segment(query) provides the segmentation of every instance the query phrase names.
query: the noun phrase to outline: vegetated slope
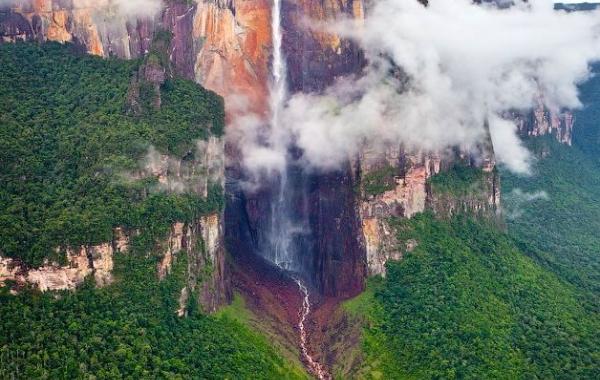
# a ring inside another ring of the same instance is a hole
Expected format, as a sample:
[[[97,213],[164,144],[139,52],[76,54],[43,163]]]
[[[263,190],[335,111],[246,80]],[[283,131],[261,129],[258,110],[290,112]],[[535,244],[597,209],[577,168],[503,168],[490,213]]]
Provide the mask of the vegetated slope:
[[[349,312],[366,321],[363,347],[364,363],[360,376],[378,378],[561,378],[595,379],[600,377],[600,258],[600,117],[600,77],[596,76],[581,86],[581,97],[585,106],[576,113],[574,147],[558,144],[551,135],[526,142],[536,157],[531,176],[518,176],[506,171],[501,173],[506,232],[466,216],[441,220],[429,215],[420,215],[409,221],[396,221],[400,240],[414,238],[419,241],[419,246],[401,261],[388,264],[388,276],[384,279],[371,279],[367,293],[345,305]],[[444,178],[466,178],[468,183],[477,179],[463,176],[454,168],[450,173],[434,177],[431,185],[448,184],[443,190],[451,194],[460,193],[460,185]]]
[[[576,146],[570,147],[559,144],[549,139],[537,139],[529,144],[533,151],[545,152],[545,157],[535,162],[532,177],[520,177],[506,172],[503,177],[504,202],[507,216],[508,231],[515,239],[522,250],[543,265],[577,286],[588,291],[596,300],[600,300],[600,204],[600,161],[596,161],[591,153],[585,153]],[[530,195],[544,193],[541,199],[533,200]]]
[[[577,288],[565,282],[522,253],[510,238],[495,227],[461,216],[448,220],[439,220],[429,214],[421,214],[410,220],[397,220],[396,225],[400,239],[415,238],[420,244],[401,261],[388,263],[387,278],[371,281],[369,292],[348,304],[347,308],[360,314],[367,321],[363,339],[364,365],[359,376],[370,378],[468,378],[472,379],[495,378],[535,378],[594,379],[600,376],[600,353],[597,343],[600,339],[600,322],[590,305],[582,304]]]
[[[574,146],[570,147],[558,144],[550,138],[538,139],[529,142],[529,146],[537,154],[538,159],[533,167],[533,177],[521,177],[508,173],[503,173],[503,182],[504,202],[508,212],[508,230],[516,239],[523,250],[541,263],[576,285],[591,292],[596,299],[596,303],[600,302],[600,129],[600,77],[596,75],[580,87],[580,95],[584,107],[575,113],[574,137]],[[547,193],[547,198],[532,202],[524,202],[523,196],[541,191]],[[595,73],[599,72],[600,67],[595,67]],[[514,190],[521,192],[515,195]]]
[[[92,244],[110,240],[113,227],[119,225],[135,228],[168,226],[175,219],[188,220],[193,216],[221,207],[221,189],[214,187],[207,202],[190,195],[148,194],[153,185],[152,181],[139,181],[133,184],[120,174],[139,168],[139,163],[152,145],[162,152],[178,157],[193,149],[195,141],[221,132],[224,121],[223,99],[191,82],[178,79],[168,80],[162,87],[162,105],[160,110],[148,109],[140,116],[128,116],[126,112],[127,92],[133,76],[140,65],[140,61],[105,60],[97,57],[73,54],[72,47],[51,43],[41,45],[20,43],[0,45],[0,251],[2,255],[20,259],[29,265],[38,266],[60,245]]]
[[[157,281],[155,257],[145,255],[152,246],[137,239],[132,250],[125,255],[117,255],[115,272],[117,283],[98,290],[89,282],[75,292],[63,292],[58,295],[26,292],[14,297],[0,287],[0,378],[34,379],[81,378],[113,379],[118,378],[147,379],[151,378],[264,379],[306,378],[301,369],[290,365],[275,351],[267,340],[231,318],[205,316],[194,310],[194,296],[188,306],[191,316],[179,319],[175,313],[178,295],[185,282],[186,255],[179,255],[171,274],[161,282]]]
[[[177,318],[178,296],[185,283],[187,255],[178,255],[171,274],[159,283],[155,267],[161,253],[155,251],[157,240],[163,239],[173,221],[190,221],[205,213],[223,209],[222,189],[214,185],[207,200],[190,193],[177,195],[151,191],[152,181],[119,181],[118,171],[135,169],[150,145],[175,156],[187,153],[196,139],[220,133],[223,121],[223,104],[220,98],[191,82],[175,79],[162,85],[162,106],[160,110],[148,110],[141,116],[127,116],[126,97],[129,84],[140,63],[75,55],[69,46],[54,44],[0,44],[0,252],[35,266],[51,255],[56,245],[92,243],[109,239],[113,227],[119,225],[138,229],[140,233],[132,237],[128,253],[115,255],[114,284],[97,290],[91,280],[76,291],[46,294],[24,289],[18,296],[8,295],[8,287],[0,289],[0,378],[105,378],[296,378],[304,376],[301,370],[289,366],[265,339],[235,321],[203,315],[195,310],[195,296],[190,296],[189,318]]]

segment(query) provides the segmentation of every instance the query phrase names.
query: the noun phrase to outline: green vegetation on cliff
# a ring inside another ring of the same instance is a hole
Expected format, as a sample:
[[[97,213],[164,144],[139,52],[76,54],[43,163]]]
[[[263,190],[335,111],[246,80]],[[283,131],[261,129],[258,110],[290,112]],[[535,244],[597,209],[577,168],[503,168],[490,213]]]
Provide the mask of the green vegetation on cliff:
[[[440,221],[427,213],[410,220],[398,220],[394,223],[402,238],[411,237],[420,244],[400,262],[390,262],[386,279],[369,283],[373,297],[364,297],[350,303],[350,309],[366,316],[367,321],[363,341],[363,348],[366,359],[360,374],[367,378],[413,378],[417,379],[446,378],[480,379],[485,378],[597,378],[600,373],[600,351],[596,343],[600,340],[600,323],[590,304],[579,294],[577,289],[542,267],[521,252],[509,236],[494,227],[463,216]]]
[[[393,190],[396,186],[395,177],[398,173],[398,170],[392,166],[387,166],[375,170],[366,174],[362,181],[363,188],[366,196],[376,196],[382,194],[387,191]]]
[[[0,44],[0,184],[0,253],[5,256],[17,258],[32,266],[39,266],[44,259],[54,254],[54,248],[60,245],[94,244],[111,239],[113,227],[120,225],[132,228],[164,228],[175,220],[190,220],[200,214],[222,207],[221,189],[213,186],[209,200],[200,200],[192,194],[169,195],[150,191],[156,183],[146,181],[130,182],[125,174],[138,168],[150,145],[177,158],[195,151],[195,140],[222,133],[224,114],[222,98],[192,82],[179,79],[167,80],[161,89],[162,105],[159,110],[150,110],[137,117],[126,115],[128,88],[141,63],[74,54],[70,46],[52,43],[42,44]]]
[[[487,175],[479,168],[469,166],[461,163],[458,163],[449,170],[442,171],[428,179],[434,193],[444,193],[459,197],[474,194],[478,195],[486,192],[486,183]]]
[[[296,368],[292,368],[271,346],[268,341],[232,318],[206,316],[194,311],[195,300],[190,300],[189,308],[191,315],[186,318],[177,318],[178,297],[185,281],[187,264],[185,255],[178,255],[170,275],[163,281],[157,281],[155,257],[146,255],[151,246],[146,238],[134,238],[132,250],[125,255],[117,255],[115,268],[116,284],[97,290],[91,280],[75,292],[44,294],[31,290],[16,296],[8,294],[7,289],[0,289],[0,379],[71,379],[80,378],[111,379],[121,378],[144,379],[158,378],[181,379],[197,378],[216,379],[282,379],[305,378]]]
[[[136,379],[243,378],[248,379],[303,378],[303,374],[288,365],[265,338],[228,316],[214,317],[201,314],[193,296],[188,303],[189,318],[179,318],[176,314],[179,296],[187,278],[187,254],[178,254],[170,275],[160,282],[157,277],[156,265],[160,255],[156,247],[174,221],[190,221],[203,214],[223,208],[223,190],[217,185],[210,186],[207,200],[193,193],[169,194],[153,190],[155,180],[123,180],[121,173],[135,171],[151,145],[160,151],[179,158],[194,154],[195,140],[221,134],[224,120],[222,99],[191,82],[176,78],[165,82],[160,88],[162,104],[160,110],[148,106],[141,115],[127,115],[128,88],[142,63],[135,61],[108,60],[74,54],[69,45],[0,44],[0,255],[18,258],[30,265],[38,265],[60,245],[91,244],[111,239],[113,226],[123,226],[140,230],[132,235],[128,253],[115,255],[114,284],[97,289],[91,276],[78,290],[43,294],[35,289],[22,289],[18,296],[10,295],[8,287],[0,288],[0,379]]]

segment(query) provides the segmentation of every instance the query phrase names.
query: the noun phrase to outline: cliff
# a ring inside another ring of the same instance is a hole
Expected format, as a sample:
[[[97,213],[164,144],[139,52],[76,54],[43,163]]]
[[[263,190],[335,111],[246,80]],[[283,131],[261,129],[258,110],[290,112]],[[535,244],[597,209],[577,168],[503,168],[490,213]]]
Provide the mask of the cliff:
[[[218,307],[229,302],[232,297],[227,270],[225,263],[225,253],[222,241],[222,219],[220,214],[214,213],[202,217],[191,223],[178,222],[172,225],[167,239],[159,243],[162,248],[162,257],[157,266],[157,272],[159,279],[164,279],[170,272],[173,262],[182,254],[186,254],[188,264],[186,285],[181,289],[177,314],[181,316],[187,315],[188,307],[190,301],[198,302],[204,312],[211,313],[217,311]]]
[[[362,222],[362,231],[366,248],[366,258],[370,275],[385,274],[385,263],[390,259],[399,260],[404,253],[397,248],[402,247],[410,251],[415,243],[410,241],[402,242],[397,241],[395,231],[390,224],[391,218],[410,218],[417,214],[428,210],[443,218],[462,213],[466,213],[486,218],[494,218],[500,207],[500,187],[491,143],[487,143],[472,159],[468,154],[447,152],[443,155],[423,152],[413,153],[406,151],[400,147],[390,147],[381,152],[365,147],[355,163],[360,180],[360,215]]]
[[[0,257],[0,287],[10,283],[12,291],[16,292],[19,288],[30,284],[42,291],[70,290],[74,289],[84,281],[87,276],[93,275],[96,285],[101,287],[112,283],[113,257],[115,253],[126,253],[129,245],[129,238],[122,228],[116,228],[114,232],[114,236],[112,241],[96,245],[85,245],[78,247],[57,247],[56,252],[65,251],[67,265],[60,265],[59,263],[47,261],[40,268],[29,268],[23,265],[17,260]]]
[[[228,302],[231,298],[231,293],[225,260],[226,255],[222,241],[222,216],[218,213],[211,213],[189,223],[177,222],[172,225],[167,236],[155,243],[160,259],[157,268],[157,277],[161,280],[169,275],[173,262],[182,254],[186,254],[188,264],[186,285],[181,291],[177,313],[181,316],[186,314],[191,297],[195,297],[194,301],[199,303],[205,312],[215,312],[218,307]],[[13,259],[0,257],[0,287],[7,285],[11,287],[11,293],[16,294],[21,287],[32,286],[42,291],[74,290],[89,276],[93,276],[96,286],[102,287],[113,283],[113,271],[115,255],[128,253],[131,239],[139,235],[139,231],[126,232],[123,228],[115,228],[113,241],[95,245],[75,247],[58,247],[57,251],[65,250],[67,265],[47,261],[40,268],[30,268]]]
[[[441,170],[441,159],[435,155],[421,154],[410,155],[397,147],[388,149],[383,153],[370,150],[366,147],[357,163],[361,180],[360,200],[360,213],[362,221],[362,233],[364,237],[366,248],[366,258],[370,275],[385,274],[385,262],[389,259],[400,259],[402,255],[396,248],[398,246],[395,236],[395,232],[389,224],[389,218],[394,217],[408,218],[425,210],[428,193],[428,179]]]
[[[270,2],[263,0],[201,0],[196,3],[180,0],[166,2],[156,16],[123,16],[109,6],[109,0],[90,2],[86,0],[37,0],[32,2],[22,1],[18,5],[0,10],[0,41],[9,42],[20,40],[45,40],[74,43],[90,54],[105,56],[116,56],[127,59],[141,57],[150,51],[153,37],[157,31],[168,31],[173,35],[168,48],[169,59],[176,73],[186,78],[195,80],[206,88],[225,96],[241,95],[251,99],[251,110],[260,113],[266,112],[267,101],[268,67],[270,38]]]
[[[524,137],[532,137],[548,135],[554,136],[558,142],[571,146],[573,137],[573,128],[575,121],[575,117],[571,111],[552,111],[543,105],[542,99],[539,99],[537,106],[530,112],[525,113],[521,112],[517,112],[513,113],[513,117],[516,122],[520,134]]]
[[[136,58],[148,51],[154,29],[154,20],[148,18],[143,20],[130,19],[117,13],[111,8],[108,0],[92,1],[80,0],[65,1],[57,0],[37,0],[35,1],[16,1],[14,6],[0,11],[0,38],[5,41],[28,40],[47,40],[61,42],[71,42],[81,45],[91,54],[107,56],[114,55],[125,58]]]

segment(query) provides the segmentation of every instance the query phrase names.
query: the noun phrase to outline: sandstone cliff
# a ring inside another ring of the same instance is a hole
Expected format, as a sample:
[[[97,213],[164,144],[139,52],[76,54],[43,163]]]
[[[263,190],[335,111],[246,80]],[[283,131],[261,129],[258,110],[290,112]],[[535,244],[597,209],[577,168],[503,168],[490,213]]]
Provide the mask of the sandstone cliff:
[[[530,112],[523,113],[515,112],[513,115],[520,133],[524,137],[533,137],[547,135],[551,135],[555,137],[558,142],[572,146],[573,128],[576,119],[571,111],[565,111],[559,112],[550,110],[543,105],[542,99],[539,99],[537,106]]]
[[[82,283],[88,275],[93,275],[96,285],[100,287],[112,283],[113,257],[115,253],[126,253],[128,249],[129,237],[122,228],[115,228],[112,241],[96,245],[73,247],[58,247],[57,251],[65,251],[67,265],[61,265],[55,262],[47,262],[39,268],[28,268],[13,259],[0,257],[0,286],[4,286],[9,281],[14,283],[12,287],[13,291],[25,285],[30,284],[42,291],[72,290]]]
[[[164,279],[170,272],[173,262],[182,254],[187,255],[188,264],[186,285],[182,289],[180,293],[178,315],[183,316],[187,314],[187,307],[191,297],[197,297],[193,301],[199,303],[205,312],[215,312],[218,307],[228,302],[231,298],[231,293],[225,260],[224,246],[222,242],[222,224],[221,215],[216,213],[202,217],[191,223],[183,223],[179,222],[172,225],[167,239],[159,244],[162,248],[162,258],[157,265],[157,273],[160,279]]]
[[[268,64],[270,56],[270,2],[265,0],[203,0],[192,2],[177,0],[165,2],[162,10],[152,17],[124,16],[109,7],[110,1],[68,0],[17,1],[18,5],[0,9],[0,41],[11,42],[19,40],[46,40],[75,43],[89,53],[104,56],[114,55],[125,59],[141,57],[149,52],[156,31],[169,31],[172,35],[168,53],[175,72],[189,79],[194,79],[205,87],[224,96],[241,95],[250,100],[250,107],[254,112],[265,113],[267,104]]]

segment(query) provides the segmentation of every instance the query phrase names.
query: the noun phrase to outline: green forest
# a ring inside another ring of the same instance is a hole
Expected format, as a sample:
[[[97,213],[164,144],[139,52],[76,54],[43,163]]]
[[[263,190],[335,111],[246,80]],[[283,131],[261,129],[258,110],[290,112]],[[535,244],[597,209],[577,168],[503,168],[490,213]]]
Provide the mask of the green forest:
[[[20,43],[0,45],[0,184],[0,250],[4,256],[17,258],[32,266],[39,266],[45,258],[55,258],[54,248],[63,245],[92,244],[111,240],[113,227],[140,228],[160,232],[176,220],[188,221],[202,213],[222,207],[222,190],[213,186],[209,200],[202,200],[192,194],[168,194],[150,191],[155,184],[151,179],[132,183],[122,174],[137,169],[150,146],[175,157],[194,152],[194,141],[222,133],[224,121],[223,99],[192,82],[176,78],[167,81],[161,88],[162,106],[159,110],[147,109],[141,116],[130,116],[126,111],[128,87],[142,62],[102,58],[74,53],[74,47],[51,43],[41,45]]]
[[[362,343],[365,360],[361,373],[365,378],[432,379],[513,379],[518,378],[595,379],[600,375],[600,350],[597,343],[600,339],[600,323],[595,305],[574,286],[540,265],[521,250],[510,237],[495,227],[462,215],[445,222],[429,214],[421,214],[410,220],[395,220],[400,239],[415,238],[420,244],[401,261],[388,263],[386,279],[372,279],[367,292],[347,305],[348,310],[360,312],[359,320],[367,320]]]
[[[140,235],[133,238],[127,255],[115,255],[115,284],[98,290],[90,278],[77,292],[40,293],[34,289],[25,289],[17,296],[10,295],[7,288],[0,288],[0,379],[18,379],[215,378],[303,378],[302,370],[290,367],[265,339],[232,319],[202,315],[191,296],[188,319],[176,317],[178,295],[185,283],[186,255],[179,255],[170,276],[159,282],[156,275],[155,243],[174,221],[190,221],[205,213],[223,209],[223,190],[213,185],[206,200],[192,193],[172,194],[152,191],[153,180],[121,181],[118,173],[137,168],[150,146],[176,157],[193,154],[194,140],[222,134],[224,120],[223,99],[192,82],[178,78],[168,80],[161,88],[161,109],[145,109],[142,115],[128,116],[126,101],[129,85],[143,62],[100,58],[77,54],[69,44],[0,44],[0,226],[0,253],[35,266],[53,255],[53,248],[62,244],[91,244],[111,239],[114,226],[140,229]]]
[[[180,319],[175,313],[178,307],[178,295],[185,282],[187,264],[185,255],[179,255],[170,275],[163,281],[158,282],[154,257],[146,255],[148,246],[139,239],[127,255],[117,255],[114,274],[117,280],[114,285],[97,289],[90,280],[75,292],[42,293],[32,290],[13,296],[4,288],[0,288],[0,379],[106,379],[129,378],[133,379],[156,378],[181,379],[197,378],[218,379],[251,378],[255,379],[304,378],[303,371],[287,363],[271,346],[267,340],[231,318],[206,316],[197,311],[193,299],[188,306],[190,317]]]
[[[526,141],[535,158],[530,176],[520,176],[501,169],[504,228],[462,214],[449,220],[441,220],[428,213],[417,216],[410,220],[392,220],[400,241],[415,239],[419,245],[401,261],[388,263],[386,278],[372,278],[365,293],[345,304],[347,312],[366,325],[363,334],[362,351],[364,362],[357,377],[382,379],[596,379],[600,376],[600,238],[600,78],[594,77],[580,88],[585,107],[577,111],[573,147],[557,143],[553,135]],[[431,184],[453,193],[462,192],[465,183],[478,180],[467,168],[455,167],[449,172],[432,178]]]

